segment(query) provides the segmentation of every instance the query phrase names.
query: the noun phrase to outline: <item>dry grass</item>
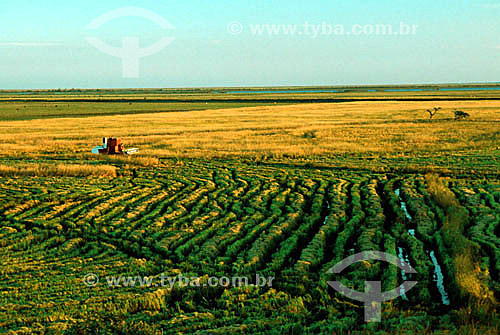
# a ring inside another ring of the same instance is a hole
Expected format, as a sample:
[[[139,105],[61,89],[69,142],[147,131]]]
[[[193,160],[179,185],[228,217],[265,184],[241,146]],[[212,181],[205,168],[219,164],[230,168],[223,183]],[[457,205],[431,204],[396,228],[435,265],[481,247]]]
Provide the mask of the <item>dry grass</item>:
[[[427,187],[434,198],[439,205],[444,208],[447,209],[460,206],[460,205],[453,192],[447,187],[446,188],[444,180],[436,174],[427,174],[425,177]],[[464,223],[465,218],[460,219],[456,217],[452,222],[459,226]]]
[[[121,155],[111,155],[97,156],[93,155],[88,157],[90,159],[94,159],[103,160],[107,161],[111,163],[124,163],[132,167],[154,167],[160,165],[160,161],[157,157],[133,155],[131,156]]]
[[[468,222],[469,218],[466,208],[462,207],[451,190],[446,185],[445,181],[438,176],[433,174],[427,174],[426,179],[427,188],[436,202],[445,210],[446,218],[442,228],[443,238],[449,249],[453,260],[454,282],[460,291],[460,294],[464,300],[468,301],[468,306],[471,306],[470,313],[465,313],[461,311],[462,318],[461,323],[469,328],[475,319],[482,319],[490,321],[495,319],[492,315],[496,314],[496,309],[497,303],[493,291],[487,286],[490,280],[488,270],[481,269],[480,265],[480,257],[476,246],[464,236],[463,231]]]
[[[500,118],[500,101],[445,101],[440,103],[424,102],[356,102],[332,104],[306,104],[286,106],[253,107],[233,109],[129,115],[0,122],[0,156],[36,156],[40,154],[84,157],[104,136],[122,137],[127,147],[141,147],[140,156],[148,158],[169,157],[295,157],[327,156],[342,153],[381,153],[395,155],[408,153],[490,150],[500,148],[500,133],[498,129]],[[460,109],[472,115],[470,120],[452,121],[454,109]],[[430,123],[425,110],[437,105],[443,108]],[[154,162],[141,162],[137,159],[138,165],[155,166]],[[310,137],[303,134],[315,134]]]
[[[33,164],[24,164],[22,165],[17,165],[13,166],[5,165],[0,165],[0,176],[10,177],[17,176],[25,176],[48,177],[55,176],[78,177],[86,177],[90,176],[101,177],[116,177],[116,169],[114,166],[104,165],[88,165],[66,164],[51,165]]]

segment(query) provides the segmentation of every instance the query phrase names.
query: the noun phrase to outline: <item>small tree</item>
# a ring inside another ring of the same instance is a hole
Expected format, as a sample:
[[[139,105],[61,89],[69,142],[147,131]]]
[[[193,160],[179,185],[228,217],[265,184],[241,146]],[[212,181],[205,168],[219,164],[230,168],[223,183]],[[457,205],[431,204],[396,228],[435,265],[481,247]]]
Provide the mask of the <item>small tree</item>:
[[[428,112],[430,116],[430,120],[432,119],[435,114],[436,116],[436,113],[442,108],[440,107],[436,107],[432,109],[427,109],[427,114]]]

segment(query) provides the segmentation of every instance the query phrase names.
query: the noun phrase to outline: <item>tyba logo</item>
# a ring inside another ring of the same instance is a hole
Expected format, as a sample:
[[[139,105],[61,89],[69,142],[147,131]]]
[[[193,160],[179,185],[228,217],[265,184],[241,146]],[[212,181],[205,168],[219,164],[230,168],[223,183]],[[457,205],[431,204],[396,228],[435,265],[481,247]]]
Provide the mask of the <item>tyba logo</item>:
[[[365,288],[364,292],[355,291],[347,287],[338,281],[328,281],[327,283],[338,292],[354,300],[364,302],[364,314],[365,322],[381,322],[381,302],[395,299],[415,286],[418,281],[406,281],[394,289],[385,292],[381,292],[381,281],[365,281]],[[327,273],[339,273],[349,266],[360,261],[377,260],[385,261],[394,265],[408,273],[418,273],[411,266],[393,255],[378,251],[367,251],[355,254],[342,260],[330,269]]]
[[[122,59],[122,76],[125,78],[139,78],[139,59],[145,57],[150,56],[157,53],[172,43],[176,39],[173,37],[163,37],[154,44],[144,48],[139,48],[139,37],[122,37],[122,48],[113,47],[107,44],[97,37],[85,37],[86,41],[99,50],[109,55]],[[122,17],[140,17],[145,18],[157,24],[163,29],[175,29],[166,19],[151,11],[143,8],[133,7],[124,7],[107,12],[94,20],[86,26],[86,29],[98,29],[104,24],[115,19]]]

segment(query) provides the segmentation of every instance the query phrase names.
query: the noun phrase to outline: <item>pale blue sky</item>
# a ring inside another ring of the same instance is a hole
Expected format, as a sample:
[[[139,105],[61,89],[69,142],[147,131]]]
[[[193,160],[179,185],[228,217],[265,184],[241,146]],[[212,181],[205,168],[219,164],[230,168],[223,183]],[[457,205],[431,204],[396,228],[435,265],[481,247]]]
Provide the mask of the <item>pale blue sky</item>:
[[[0,89],[23,88],[165,87],[311,85],[380,84],[459,82],[500,82],[500,1],[432,0],[411,1],[395,0],[318,0],[314,1],[292,0],[239,0],[171,1],[149,0],[142,1],[114,0],[105,1],[89,0],[75,3],[65,0],[1,0],[0,5]],[[320,36],[313,38],[303,35],[253,36],[249,28],[250,24],[302,24],[307,21],[313,24],[344,24],[348,30],[354,24],[391,24],[398,27],[400,22],[419,25],[416,36]],[[85,41],[86,36],[97,36],[110,45],[119,47],[123,36],[139,36],[141,46],[148,46],[165,36],[176,37],[175,41],[157,54],[140,60],[140,78],[123,79],[121,59],[104,54]],[[111,21],[95,31],[85,30],[88,23],[108,11],[127,6],[135,6],[150,10],[162,16],[174,26],[176,30],[162,30],[158,25],[143,18],[125,17]],[[227,24],[232,21],[240,21],[244,29],[238,36],[227,33]]]

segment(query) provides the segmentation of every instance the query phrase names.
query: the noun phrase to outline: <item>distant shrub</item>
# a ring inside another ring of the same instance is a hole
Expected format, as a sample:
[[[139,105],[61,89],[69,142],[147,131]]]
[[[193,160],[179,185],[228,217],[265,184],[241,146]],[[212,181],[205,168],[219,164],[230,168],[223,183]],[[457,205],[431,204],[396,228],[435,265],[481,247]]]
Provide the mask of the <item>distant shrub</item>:
[[[301,136],[303,138],[313,139],[316,138],[316,132],[314,131],[308,131],[304,132]]]
[[[454,112],[455,116],[455,120],[464,119],[470,117],[470,114],[467,113],[462,111],[456,111]]]

